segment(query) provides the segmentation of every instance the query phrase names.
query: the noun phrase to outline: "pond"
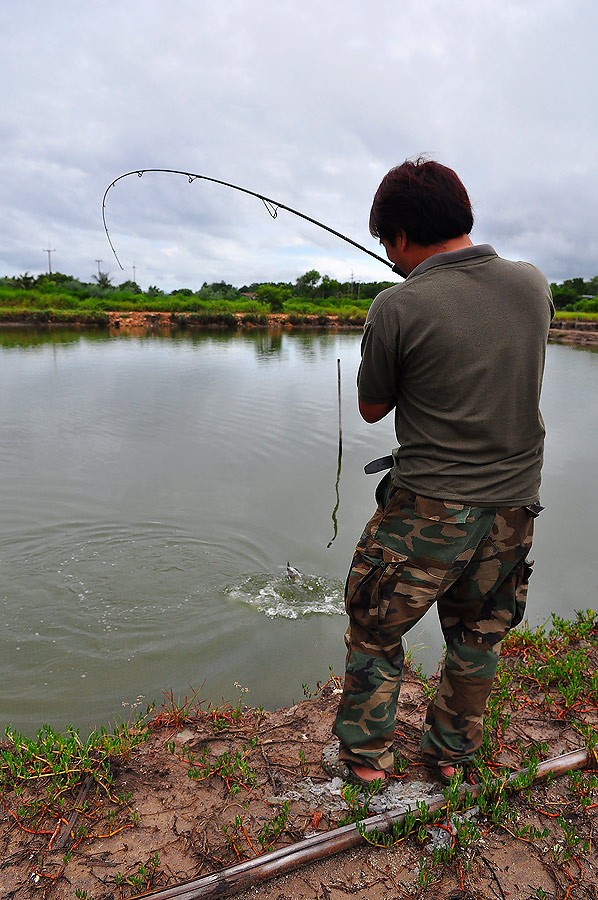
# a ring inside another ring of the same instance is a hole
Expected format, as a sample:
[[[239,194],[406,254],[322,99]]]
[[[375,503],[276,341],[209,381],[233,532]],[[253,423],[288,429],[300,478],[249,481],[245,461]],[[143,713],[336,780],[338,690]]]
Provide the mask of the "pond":
[[[355,543],[372,509],[377,476],[364,476],[363,465],[394,447],[391,418],[371,426],[360,420],[354,399],[360,334],[218,333],[136,338],[57,330],[50,333],[12,328],[0,331],[0,609],[3,688],[0,700],[0,734],[8,723],[30,734],[44,721],[61,728],[70,721],[83,730],[133,715],[171,689],[179,696],[193,693],[217,703],[224,699],[272,708],[302,699],[304,682],[311,688],[344,666],[342,588]],[[596,605],[598,588],[595,536],[598,531],[598,492],[594,464],[598,425],[595,393],[598,380],[598,355],[550,345],[542,406],[548,432],[542,501],[547,508],[537,523],[529,614],[531,624]],[[434,670],[441,651],[441,636],[433,610],[408,636],[417,660]],[[337,360],[341,359],[343,452],[339,474]],[[303,574],[294,584],[286,576],[287,560]]]

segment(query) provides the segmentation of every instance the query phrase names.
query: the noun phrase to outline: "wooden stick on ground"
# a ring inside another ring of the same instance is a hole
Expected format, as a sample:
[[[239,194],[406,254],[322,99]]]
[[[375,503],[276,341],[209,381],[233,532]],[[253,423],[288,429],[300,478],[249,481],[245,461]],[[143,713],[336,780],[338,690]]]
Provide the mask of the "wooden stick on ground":
[[[64,849],[70,838],[72,829],[73,829],[80,815],[80,807],[85,800],[95,780],[92,774],[88,774],[81,787],[75,801],[73,811],[67,823],[65,830],[55,843],[54,848],[57,850]]]
[[[140,895],[158,900],[209,900],[232,895],[270,878],[281,875],[307,864],[355,847],[362,843],[363,837],[354,823],[331,831],[317,834],[289,846],[281,848],[198,879],[186,881],[172,887]],[[587,750],[578,750],[539,763],[534,780],[544,779],[550,772],[554,776],[560,776],[569,771],[586,767],[589,761]],[[374,831],[388,832],[395,823],[403,823],[406,812],[402,809],[388,811],[365,819],[360,825],[367,833]],[[443,794],[435,794],[425,801],[430,814],[440,810],[447,804]],[[507,787],[527,773],[528,769],[521,769],[511,774],[503,783]],[[479,793],[480,785],[468,785],[461,788],[462,794],[469,793],[473,798]],[[417,816],[417,811],[414,806],[410,811]]]

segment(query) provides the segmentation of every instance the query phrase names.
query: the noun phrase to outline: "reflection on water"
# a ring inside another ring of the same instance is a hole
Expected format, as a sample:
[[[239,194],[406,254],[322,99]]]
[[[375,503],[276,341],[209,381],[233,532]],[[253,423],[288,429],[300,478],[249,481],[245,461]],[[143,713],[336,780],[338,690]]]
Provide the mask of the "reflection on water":
[[[337,358],[337,383],[338,405],[338,454],[337,471],[335,485],[335,490],[336,502],[331,515],[333,526],[333,535],[327,546],[329,549],[335,540],[338,534],[338,512],[340,504],[340,494],[339,489],[342,466],[342,385],[341,360]]]
[[[330,664],[340,673],[344,661],[342,589],[354,546],[372,509],[377,476],[365,477],[362,465],[393,447],[391,419],[369,426],[357,414],[354,385],[359,358],[360,334],[185,333],[176,337],[109,337],[105,332],[0,329],[0,655],[4,677],[0,721],[31,732],[45,719],[59,726],[71,721],[82,727],[113,721],[124,704],[159,699],[164,688],[183,694],[205,683],[204,697],[236,700],[234,681],[250,687],[249,702],[275,708],[300,696],[300,686],[326,676]],[[534,550],[536,565],[530,593],[530,619],[544,621],[553,608],[563,615],[597,603],[598,579],[593,548],[598,519],[593,451],[598,435],[595,395],[598,356],[550,346],[543,406],[548,436],[542,499],[547,508],[538,521]],[[433,612],[408,635],[420,661],[435,670],[442,642]],[[340,468],[337,368],[342,359],[342,473]],[[304,575],[292,584],[284,572],[289,558]],[[330,540],[332,509],[335,541]]]
[[[46,327],[28,326],[0,326],[0,348],[7,349],[13,348],[24,349],[29,349],[59,345],[75,344],[82,340],[89,341],[109,341],[108,331],[104,329],[92,329],[86,330],[83,337],[82,332],[69,327],[54,326],[50,329]]]
[[[255,336],[255,348],[259,359],[267,360],[274,355],[280,355],[282,351],[282,334],[278,332],[267,332],[260,331]]]

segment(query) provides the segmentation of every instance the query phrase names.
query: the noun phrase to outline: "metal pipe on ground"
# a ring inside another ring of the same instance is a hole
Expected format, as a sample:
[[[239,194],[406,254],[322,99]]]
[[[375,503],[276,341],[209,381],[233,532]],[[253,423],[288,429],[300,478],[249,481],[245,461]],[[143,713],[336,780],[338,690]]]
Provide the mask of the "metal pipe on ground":
[[[233,895],[271,878],[285,874],[302,866],[359,846],[363,841],[362,835],[354,823],[328,832],[319,833],[296,843],[262,855],[203,877],[182,882],[175,886],[139,895],[158,900],[210,900]],[[539,763],[534,780],[545,779],[550,773],[557,778],[569,771],[586,767],[590,761],[590,755],[587,750],[577,750]],[[359,824],[368,833],[374,831],[388,832],[392,826],[405,820],[406,812],[402,810],[389,811],[369,817]],[[447,804],[444,794],[436,794],[427,799],[426,805],[430,813],[438,812]],[[512,773],[504,782],[504,787],[509,787],[520,777],[528,773],[528,769],[521,769]],[[462,796],[467,792],[474,799],[479,792],[481,785],[468,785],[461,788]],[[412,807],[411,812],[417,816],[417,810]],[[496,779],[497,783],[503,784],[503,779]]]

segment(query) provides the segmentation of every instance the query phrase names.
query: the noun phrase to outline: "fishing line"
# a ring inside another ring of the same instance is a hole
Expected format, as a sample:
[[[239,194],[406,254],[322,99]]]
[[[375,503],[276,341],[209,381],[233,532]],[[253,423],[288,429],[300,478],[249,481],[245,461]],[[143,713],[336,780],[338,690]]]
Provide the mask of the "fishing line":
[[[250,195],[262,201],[266,210],[273,220],[277,218],[279,209],[285,210],[323,229],[367,254],[392,269],[392,271],[404,277],[404,273],[391,262],[368,249],[345,235],[309,216],[284,204],[259,193],[234,184],[200,174],[179,170],[160,168],[149,168],[130,171],[116,178],[105,190],[102,201],[102,218],[104,227],[109,244],[120,269],[124,269],[117,254],[108,229],[106,218],[106,200],[111,189],[121,180],[135,174],[140,178],[147,173],[155,173],[176,174],[185,176],[190,184],[197,180],[202,180],[216,184]],[[336,505],[332,514],[334,529],[334,534],[327,546],[330,547],[337,535],[338,530],[337,513],[340,501],[339,492],[339,483],[341,470],[342,450],[342,435],[340,415],[340,360],[338,360],[339,423],[339,441],[338,462],[336,484]]]
[[[313,218],[282,203],[271,199],[259,193],[237,185],[203,175],[184,171],[162,168],[135,169],[118,177],[108,186],[104,193],[102,201],[102,219],[107,238],[112,251],[121,270],[124,270],[116,251],[108,230],[106,218],[106,201],[108,193],[121,180],[135,174],[140,178],[147,173],[158,173],[177,174],[185,176],[190,184],[197,180],[202,180],[217,184],[255,197],[262,201],[269,214],[273,219],[277,218],[279,209],[285,210],[323,229],[388,266],[395,272],[402,274],[392,263],[348,237]]]

